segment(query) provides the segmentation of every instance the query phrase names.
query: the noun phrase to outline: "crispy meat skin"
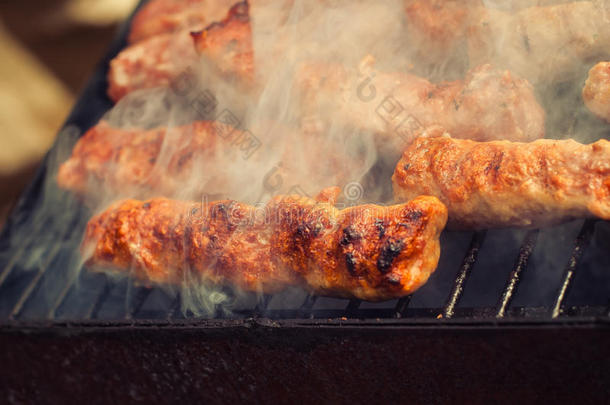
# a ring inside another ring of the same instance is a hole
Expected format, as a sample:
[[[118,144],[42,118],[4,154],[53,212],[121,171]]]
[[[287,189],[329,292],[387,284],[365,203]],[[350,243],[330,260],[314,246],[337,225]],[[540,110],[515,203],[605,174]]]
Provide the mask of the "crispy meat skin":
[[[304,116],[329,115],[325,111],[336,111],[331,117],[333,122],[340,121],[379,134],[386,134],[385,141],[400,138],[408,143],[420,129],[437,124],[447,128],[455,137],[482,140],[505,139],[517,141],[526,141],[544,137],[545,112],[537,101],[531,85],[526,81],[515,77],[508,71],[497,70],[489,65],[483,65],[469,72],[465,80],[434,84],[422,78],[406,73],[386,73],[370,69],[370,63],[365,60],[358,73],[349,72],[341,66],[323,65],[307,65],[300,70],[299,81],[303,102]]]
[[[572,140],[539,140],[529,143],[516,143],[505,141],[496,141],[484,143],[441,136],[443,129],[433,127],[423,136],[416,139],[405,151],[395,170],[393,177],[394,194],[398,202],[422,194],[436,196],[447,205],[449,212],[449,227],[463,229],[483,229],[501,227],[540,227],[565,221],[575,218],[595,216],[610,220],[610,142],[601,140],[589,145],[584,145]]]
[[[408,203],[387,207],[367,205],[338,210],[331,203],[295,196],[274,198],[266,207],[265,215],[261,216],[261,210],[235,201],[220,201],[207,204],[190,203],[158,198],[146,202],[127,200],[116,204],[89,221],[83,245],[83,252],[88,258],[87,264],[93,268],[114,269],[124,272],[131,270],[137,278],[149,283],[177,283],[201,280],[231,284],[247,291],[275,293],[289,286],[299,285],[316,294],[377,301],[409,295],[424,283],[437,266],[440,251],[439,236],[447,220],[446,208],[435,197],[420,197]]]
[[[152,0],[140,9],[134,18],[132,22],[129,40],[132,44],[156,35],[169,33],[182,30],[191,30],[196,31],[204,29],[206,25],[223,17],[233,4],[237,2],[236,0]]]
[[[225,19],[220,23],[213,23],[203,31],[192,33],[188,30],[154,36],[129,46],[110,62],[108,95],[115,102],[133,91],[158,87],[167,87],[181,74],[197,64],[201,57],[211,62],[224,74],[231,76],[235,75],[240,78],[244,75],[246,81],[252,76],[251,34],[247,3],[243,2],[237,4],[230,9]]]
[[[590,111],[600,118],[610,123],[610,62],[600,62],[590,69],[589,74],[584,86],[582,94],[583,100]]]

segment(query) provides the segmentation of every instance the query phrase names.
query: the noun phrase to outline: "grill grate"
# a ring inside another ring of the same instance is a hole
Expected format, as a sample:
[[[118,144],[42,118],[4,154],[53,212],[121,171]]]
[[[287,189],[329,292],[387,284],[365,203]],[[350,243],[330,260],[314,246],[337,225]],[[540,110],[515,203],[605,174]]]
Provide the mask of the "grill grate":
[[[453,287],[443,311],[443,315],[445,318],[449,318],[453,317],[457,305],[463,293],[465,286],[465,284],[476,262],[480,248],[485,238],[486,232],[478,232],[473,235],[470,247],[457,274]]]
[[[506,312],[509,307],[518,285],[521,279],[522,274],[527,267],[529,259],[534,249],[539,234],[539,230],[535,230],[528,232],[520,249],[519,255],[515,266],[510,275],[497,307],[496,318],[502,318],[505,316]]]
[[[587,220],[583,226],[577,238],[575,246],[572,255],[564,273],[562,284],[556,297],[552,312],[552,317],[557,318],[564,310],[563,304],[573,283],[574,276],[585,250],[589,244],[594,231],[595,222],[592,220]]]
[[[562,239],[572,225],[559,229],[527,231],[519,241],[517,259],[508,252],[485,252],[484,245],[490,238],[491,231],[471,234],[447,233],[443,236],[441,264],[426,286],[413,295],[387,303],[373,304],[359,301],[333,300],[306,294],[294,307],[275,307],[276,297],[262,296],[228,314],[218,308],[214,317],[266,317],[278,319],[366,319],[405,324],[426,322],[434,324],[451,320],[457,322],[538,322],[575,321],[584,317],[604,320],[610,316],[610,273],[596,257],[608,257],[608,246],[599,246],[605,238],[603,234],[593,243],[599,231],[610,233],[610,223],[587,219],[575,240],[560,241],[558,251],[551,251],[539,243],[543,238]],[[57,162],[63,161],[77,137],[73,130],[62,131],[35,180],[22,197],[0,238],[0,322],[29,320],[82,321],[101,319],[132,322],[143,319],[176,320],[194,315],[182,313],[180,292],[134,286],[130,280],[117,280],[103,274],[93,274],[74,264],[80,260],[74,250],[84,226],[83,220],[91,215],[69,195],[56,191],[53,175]],[[110,59],[125,45],[126,29],[124,28],[106,58],[102,61],[67,121],[66,128],[85,130],[95,124],[112,105],[105,96],[107,67]],[[464,292],[485,290],[472,279],[481,272],[497,272],[493,276],[500,280],[503,276],[492,268],[482,268],[481,259],[486,254],[502,254],[502,261],[514,264],[504,285],[490,304],[481,297],[476,306],[462,307]],[[580,275],[587,277],[595,273],[595,283],[608,288],[586,296],[586,302],[570,305],[569,298]],[[538,305],[522,297],[524,284],[547,285],[548,304]],[[551,277],[563,264],[556,265],[557,258],[572,249],[559,284]],[[57,207],[63,214],[58,217],[46,214],[40,209],[43,203]],[[537,250],[550,261],[542,265],[536,259]],[[509,232],[502,237],[508,247],[515,234]],[[551,276],[541,281],[530,275],[543,273]],[[593,260],[587,260],[587,250],[594,244]],[[431,305],[428,296],[438,296],[438,302]],[[10,246],[17,236],[19,246]],[[459,240],[464,239],[466,254]],[[521,300],[527,304],[512,305]],[[457,275],[451,276],[456,267]]]
[[[445,301],[445,306],[441,308],[409,308],[414,295],[402,298],[383,308],[363,308],[363,303],[358,300],[347,301],[342,308],[316,308],[319,298],[313,295],[306,295],[301,305],[294,309],[270,309],[269,306],[274,297],[267,295],[260,297],[252,308],[237,310],[229,316],[314,319],[335,318],[381,318],[420,322],[424,318],[461,318],[476,319],[532,318],[541,320],[561,317],[588,316],[609,316],[609,306],[580,306],[566,307],[566,302],[579,267],[595,233],[596,224],[601,221],[586,220],[578,235],[551,307],[511,307],[511,303],[523,278],[539,238],[540,230],[534,230],[527,232],[521,244],[517,258],[495,307],[459,308],[459,304],[469,278],[474,269],[486,237],[486,232],[475,232]],[[63,319],[92,320],[108,317],[102,315],[103,308],[111,301],[124,303],[123,315],[112,317],[116,320],[142,319],[145,305],[150,298],[161,290],[134,286],[130,280],[115,280],[103,274],[94,274],[83,271],[69,276],[54,296],[49,299],[50,305],[36,315],[49,320]],[[8,294],[12,301],[8,302],[7,295],[0,296],[1,308],[9,308],[7,320],[31,319],[32,315],[25,316],[25,311],[31,303],[37,299],[37,292],[43,288],[45,277],[54,277],[58,270],[57,263],[66,262],[57,258],[62,254],[61,244],[52,245],[43,255],[33,272],[25,272],[22,268],[24,260],[36,244],[36,238],[28,246],[18,250],[5,262],[0,290],[16,287],[9,285],[12,278],[17,278],[22,272],[32,276],[22,284],[20,295]],[[179,293],[167,298],[167,306],[147,318],[172,320],[182,318]],[[80,303],[78,315],[62,314],[62,308],[74,304],[74,298]],[[215,317],[222,318],[228,316],[217,310]],[[94,289],[83,288],[89,285]]]

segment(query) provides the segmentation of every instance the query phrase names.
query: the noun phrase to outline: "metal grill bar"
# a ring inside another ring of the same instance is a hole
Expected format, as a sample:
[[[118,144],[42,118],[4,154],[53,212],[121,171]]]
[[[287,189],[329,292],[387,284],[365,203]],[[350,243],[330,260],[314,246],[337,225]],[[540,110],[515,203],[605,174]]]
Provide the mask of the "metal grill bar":
[[[138,314],[144,303],[151,293],[153,289],[146,287],[140,287],[136,288],[135,292],[131,301],[125,317],[128,321]]]
[[[454,315],[455,309],[461,298],[467,280],[477,259],[481,247],[486,235],[486,231],[475,232],[474,234],[469,248],[457,274],[453,287],[443,311],[443,316],[446,318],[450,318]]]
[[[552,311],[552,318],[557,318],[564,312],[563,305],[568,294],[577,269],[580,261],[585,251],[589,244],[593,234],[597,220],[587,219],[583,225],[579,234],[576,239],[575,246],[567,266],[564,272],[561,285],[555,300]]]
[[[539,230],[532,230],[527,233],[521,246],[515,266],[510,275],[501,297],[497,306],[496,318],[501,318],[505,316],[506,312],[509,307],[521,278],[522,273],[527,267],[529,259],[535,247],[539,234]]]
[[[55,300],[50,309],[47,315],[47,319],[54,319],[56,315],[59,308],[61,308],[70,292],[74,287],[74,285],[79,276],[84,269],[82,265],[70,278],[58,295]]]
[[[272,298],[272,295],[268,294],[263,294],[259,299],[256,306],[254,311],[256,315],[261,315],[265,313]]]
[[[353,299],[348,302],[348,303],[345,309],[346,315],[350,316],[351,317],[355,316],[355,315],[359,308],[362,302],[362,301],[357,299]]]
[[[87,319],[93,319],[97,318],[99,311],[115,285],[108,276],[104,275],[104,283],[103,287],[98,295],[94,301],[93,304],[87,313],[84,318]]]
[[[26,244],[23,244],[18,250],[11,258],[0,275],[0,288],[11,273],[15,265],[21,257],[22,257],[26,250]]]
[[[0,276],[0,288],[11,273],[15,266],[23,256],[34,244],[35,238],[32,238],[26,242],[22,243],[15,253],[11,257],[11,258],[4,268]],[[39,235],[40,231],[43,228],[41,220],[40,225],[36,226],[31,235]]]
[[[14,306],[8,319],[17,319],[20,315],[23,308],[25,304],[30,298],[32,294],[36,289],[43,276],[49,267],[49,265],[51,262],[57,255],[61,247],[61,243],[56,243],[54,247],[48,253],[46,260],[39,266],[39,270],[30,282]]]
[[[406,312],[411,301],[413,295],[409,295],[398,300],[398,301],[395,307],[395,317],[397,318],[401,318],[406,315]]]
[[[313,316],[312,309],[316,302],[318,298],[318,296],[310,294],[308,294],[300,308],[299,311],[302,315],[300,316],[305,317],[313,318]]]
[[[179,291],[169,307],[166,317],[169,321],[170,320],[175,316],[176,311],[180,308],[181,302],[181,295]]]

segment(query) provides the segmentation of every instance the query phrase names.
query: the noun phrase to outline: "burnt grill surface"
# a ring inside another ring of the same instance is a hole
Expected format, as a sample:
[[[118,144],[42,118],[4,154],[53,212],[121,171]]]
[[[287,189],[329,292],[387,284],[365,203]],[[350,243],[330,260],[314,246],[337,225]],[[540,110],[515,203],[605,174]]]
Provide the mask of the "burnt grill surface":
[[[413,295],[396,301],[375,304],[310,296],[297,290],[276,296],[248,297],[237,300],[231,313],[218,308],[214,318],[257,318],[310,320],[305,326],[332,319],[340,323],[347,319],[382,320],[378,325],[442,325],[473,324],[512,325],[531,321],[537,324],[566,324],[584,322],[605,326],[610,313],[610,226],[606,221],[582,220],[543,230],[498,230],[483,232],[444,232],[441,241],[442,251],[439,267],[426,285]],[[74,248],[79,243],[85,224],[91,213],[70,195],[57,190],[53,176],[59,163],[64,160],[79,136],[95,124],[113,106],[106,94],[106,75],[109,62],[126,44],[127,21],[106,57],[101,61],[33,182],[22,196],[0,237],[0,324],[29,321],[84,322],[93,320],[138,322],[142,320],[175,321],[194,316],[181,310],[179,292],[165,289],[139,287],[128,278],[116,280],[101,274],[72,270],[80,259]],[[54,207],[53,215],[42,209],[43,204]]]

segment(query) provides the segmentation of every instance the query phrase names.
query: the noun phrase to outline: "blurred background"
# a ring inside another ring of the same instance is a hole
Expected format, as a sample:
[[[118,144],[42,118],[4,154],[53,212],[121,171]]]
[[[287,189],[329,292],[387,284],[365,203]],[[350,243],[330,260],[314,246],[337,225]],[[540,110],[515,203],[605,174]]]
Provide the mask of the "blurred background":
[[[51,145],[62,123],[67,116],[80,90],[111,42],[120,23],[125,20],[135,7],[139,0],[22,0],[18,1],[0,1],[0,228],[23,188],[28,184],[45,153]]]

